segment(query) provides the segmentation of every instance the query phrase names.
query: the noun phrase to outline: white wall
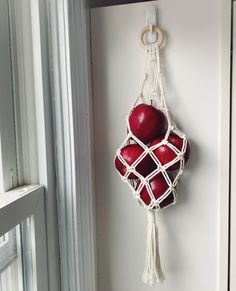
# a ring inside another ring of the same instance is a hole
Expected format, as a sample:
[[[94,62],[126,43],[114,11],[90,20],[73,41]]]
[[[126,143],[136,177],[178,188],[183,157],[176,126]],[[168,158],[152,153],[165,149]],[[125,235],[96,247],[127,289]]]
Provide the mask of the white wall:
[[[168,278],[166,282],[154,289],[165,291],[207,291],[224,290],[219,285],[221,258],[227,259],[227,249],[224,250],[223,257],[219,252],[223,249],[219,246],[221,211],[227,213],[227,209],[220,209],[221,196],[228,198],[228,191],[222,193],[221,189],[227,189],[228,181],[222,181],[220,170],[227,170],[227,165],[228,139],[228,127],[221,134],[222,117],[228,118],[228,107],[221,107],[222,98],[228,102],[229,96],[221,96],[221,65],[220,26],[221,18],[219,2],[212,0],[200,0],[196,1],[182,0],[176,1],[162,0],[154,2],[158,8],[158,21],[161,28],[165,31],[167,42],[162,52],[162,67],[165,78],[167,102],[177,123],[190,138],[192,154],[178,188],[178,204],[159,214],[160,245],[163,268]],[[123,184],[114,168],[113,159],[116,149],[121,143],[126,133],[125,118],[134,100],[138,96],[144,73],[144,52],[138,42],[138,35],[145,22],[145,3],[92,9],[91,18],[92,60],[95,143],[95,167],[96,189],[99,291],[141,291],[150,290],[140,281],[144,265],[146,241],[146,213],[133,199],[127,185]],[[226,156],[222,155],[222,143],[224,138]],[[227,246],[227,237],[223,237],[225,244]],[[227,273],[226,268],[223,273]]]

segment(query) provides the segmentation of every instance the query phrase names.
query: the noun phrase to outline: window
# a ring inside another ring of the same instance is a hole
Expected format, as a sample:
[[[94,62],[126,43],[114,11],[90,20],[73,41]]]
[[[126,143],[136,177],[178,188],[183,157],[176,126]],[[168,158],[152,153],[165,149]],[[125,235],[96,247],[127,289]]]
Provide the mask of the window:
[[[0,239],[0,290],[3,290],[7,288],[11,290],[22,290],[23,284],[21,278],[23,277],[22,275],[21,252],[19,236],[19,228],[18,226],[4,235]]]
[[[55,195],[52,162],[46,155],[52,156],[52,140],[46,139],[46,135],[51,136],[51,120],[44,117],[48,115],[49,105],[49,77],[48,72],[47,29],[46,25],[47,11],[46,1],[31,0],[0,0],[0,291],[58,291],[60,287],[58,260],[58,249],[56,224]],[[45,220],[47,210],[47,224]]]
[[[2,291],[9,290],[13,291],[24,290],[48,290],[47,273],[46,242],[44,212],[44,191],[43,186],[27,186],[19,187],[14,190],[9,191],[0,195],[0,219],[1,223],[0,227],[1,243],[0,250],[1,268],[0,285]]]
[[[21,269],[21,265],[20,264],[18,269],[18,265],[20,262],[20,245],[18,249],[16,235],[18,235],[18,227],[17,227],[1,236],[0,239],[0,285],[2,290],[6,289],[5,285],[6,286],[11,286],[11,290],[16,290],[16,289],[20,290],[20,278],[18,277],[22,277]],[[14,284],[14,286],[11,285]]]
[[[15,258],[8,262],[5,268],[0,271],[2,279],[0,290],[23,291],[96,290],[96,233],[94,225],[92,160],[90,134],[91,118],[90,111],[89,48],[88,9],[85,0],[0,0],[0,237],[7,236],[8,231],[17,231],[12,245],[16,245]],[[54,135],[57,142],[57,148],[54,144]],[[59,240],[61,259],[59,261]],[[61,228],[57,227],[57,220]],[[15,286],[10,285],[14,281]]]

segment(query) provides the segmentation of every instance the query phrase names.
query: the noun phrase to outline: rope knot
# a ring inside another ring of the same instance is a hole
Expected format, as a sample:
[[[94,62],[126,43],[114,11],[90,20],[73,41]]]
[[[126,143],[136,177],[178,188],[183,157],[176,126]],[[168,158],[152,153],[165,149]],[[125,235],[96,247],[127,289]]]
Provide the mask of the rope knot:
[[[121,153],[121,149],[119,147],[116,152],[116,154],[118,157]]]
[[[137,199],[141,196],[140,195],[138,191],[134,191],[133,194],[134,198]]]
[[[179,175],[182,175],[183,174],[183,170],[181,168],[179,171]]]
[[[155,221],[155,210],[147,210],[147,215],[148,223],[155,223],[156,219]]]
[[[144,151],[147,155],[148,154],[152,151],[150,149],[146,147]]]
[[[146,185],[147,183],[147,182],[146,178],[142,178],[141,181],[142,184]]]
[[[180,152],[178,155],[180,159],[184,159],[184,157],[185,153]]]
[[[129,166],[128,169],[129,172],[131,173],[135,172],[135,167],[133,166]]]

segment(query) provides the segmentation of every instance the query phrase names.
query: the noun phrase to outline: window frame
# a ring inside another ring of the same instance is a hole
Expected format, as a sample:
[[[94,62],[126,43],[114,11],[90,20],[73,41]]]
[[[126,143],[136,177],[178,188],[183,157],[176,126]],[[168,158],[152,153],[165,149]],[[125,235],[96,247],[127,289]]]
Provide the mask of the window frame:
[[[229,267],[230,272],[229,277],[229,290],[235,290],[236,286],[236,247],[235,249],[236,241],[236,210],[236,198],[235,194],[236,188],[236,182],[235,178],[236,172],[236,149],[235,151],[236,143],[236,136],[235,132],[236,124],[236,3],[234,0],[232,3],[232,19],[233,17],[232,26],[232,67],[231,84],[232,88],[231,97],[231,166],[230,173],[231,171],[230,188],[231,192],[230,203],[230,218],[229,216],[230,221],[229,225],[230,229],[230,240]]]
[[[37,182],[45,186],[45,200],[47,235],[48,264],[49,282],[49,291],[60,291],[60,277],[62,282],[61,291],[97,290],[96,245],[94,191],[92,135],[92,118],[89,41],[89,9],[85,0],[76,1],[72,0],[46,1],[35,0],[31,2],[30,12],[34,35],[32,50],[33,75],[35,79],[39,79],[41,83],[34,87],[35,93],[35,105],[30,102],[31,94],[27,95],[27,85],[28,79],[24,68],[32,62],[25,63],[28,54],[24,51],[24,35],[21,21],[17,21],[17,32],[12,32],[20,38],[20,51],[15,49],[15,39],[11,39],[13,46],[12,57],[20,58],[22,62],[13,67],[14,91],[15,105],[17,151],[18,155],[18,168],[19,184]],[[32,114],[33,130],[25,114],[20,113],[36,110],[31,106],[37,107],[36,115]],[[36,145],[37,147],[37,155],[40,159],[31,163],[31,156]],[[21,9],[13,8],[18,20],[23,17]],[[37,131],[37,140],[36,144],[30,142]],[[82,116],[79,126],[77,123],[78,113]],[[58,252],[58,230],[59,232],[60,256]],[[22,80],[18,80],[19,71],[23,74]],[[57,249],[53,252],[49,252],[55,244]],[[58,205],[58,218],[55,209],[54,205]],[[55,154],[53,136],[57,145]],[[61,278],[59,274],[59,264],[61,269]],[[57,219],[60,226],[59,231],[57,225]],[[31,87],[28,92],[33,92]],[[52,119],[52,108],[54,114]],[[56,165],[56,176],[54,165]],[[53,85],[50,87],[50,80]],[[54,121],[54,131],[52,126]]]
[[[17,245],[16,234],[16,230],[11,230],[11,231],[3,235],[8,237],[6,241],[1,244],[0,245],[0,251],[1,249],[0,258],[0,273],[12,263],[17,257]]]
[[[32,268],[33,272],[32,273],[33,276],[32,281],[33,283],[31,291],[35,291],[48,290],[47,256],[45,251],[46,247],[46,237],[44,199],[44,187],[41,185],[32,185],[28,186],[22,186],[4,193],[0,195],[0,237],[30,216],[31,223],[31,236]]]
[[[9,31],[8,14],[8,5],[7,1],[0,1],[0,37],[5,41],[1,41],[0,46],[1,55],[0,62],[0,78],[1,96],[0,103],[1,101],[0,112],[0,133],[1,131],[0,139],[0,193],[8,190],[15,186],[14,185],[16,181],[16,155],[15,144],[14,123],[13,100],[13,95],[11,82],[12,78],[11,71],[11,63],[10,42],[10,35],[6,35],[6,31]]]
[[[86,0],[50,0],[50,39],[52,55],[51,64],[52,71],[53,97],[54,131],[54,136],[57,146],[55,153],[57,181],[58,221],[60,226],[59,233],[60,248],[61,286],[61,291],[81,291],[85,290],[96,291],[98,287],[97,282],[96,226],[93,160],[93,138],[92,95],[90,57],[90,10]]]
[[[13,81],[14,115],[16,128],[16,133],[11,144],[15,152],[15,145],[19,158],[14,160],[15,169],[19,168],[14,173],[18,172],[18,182],[15,175],[13,185],[12,180],[12,175],[8,175],[10,186],[15,187],[26,183],[31,190],[23,193],[21,188],[16,188],[12,191],[0,193],[0,203],[1,213],[6,215],[1,222],[1,233],[7,232],[11,228],[15,226],[28,215],[35,217],[31,227],[34,234],[32,238],[36,238],[34,249],[35,257],[32,276],[36,276],[32,281],[37,283],[29,290],[38,291],[60,291],[59,247],[58,238],[57,211],[54,157],[51,98],[49,66],[48,21],[48,4],[47,0],[17,1],[9,0],[10,27],[11,37],[10,42],[11,46],[12,74],[8,79]],[[28,26],[23,22],[27,18],[31,23],[28,34],[25,30]],[[19,207],[24,200],[29,208]],[[25,37],[26,37],[31,47],[24,46]],[[7,151],[6,155],[11,156],[12,152],[8,146]],[[30,61],[27,59],[29,49],[32,56]],[[22,80],[18,79],[20,73],[24,74]],[[8,167],[3,163],[3,169],[8,171]],[[12,110],[12,104],[4,110]],[[43,188],[45,195],[36,187]],[[4,114],[4,123],[9,122]],[[9,132],[14,133],[14,124]],[[17,24],[17,32],[12,29]],[[9,190],[10,187],[4,187],[4,191]],[[37,183],[44,186],[32,186]],[[41,158],[32,159],[34,155]],[[26,112],[30,114],[30,120],[27,116]]]

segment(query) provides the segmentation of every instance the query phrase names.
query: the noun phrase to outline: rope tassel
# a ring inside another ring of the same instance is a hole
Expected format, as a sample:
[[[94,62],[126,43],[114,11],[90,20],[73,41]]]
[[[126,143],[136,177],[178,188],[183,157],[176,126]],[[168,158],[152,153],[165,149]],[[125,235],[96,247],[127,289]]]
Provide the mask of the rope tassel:
[[[162,270],[161,265],[159,251],[158,234],[158,230],[155,213],[155,210],[147,210],[148,225],[147,226],[147,243],[146,258],[145,267],[142,278],[143,282],[149,285],[150,286],[154,286],[156,282],[161,282],[161,283],[165,280],[165,276]]]

